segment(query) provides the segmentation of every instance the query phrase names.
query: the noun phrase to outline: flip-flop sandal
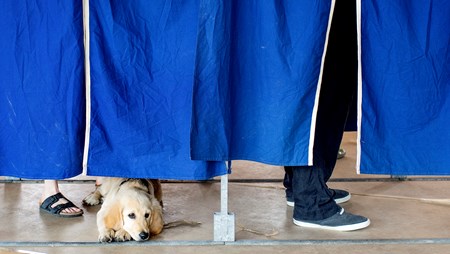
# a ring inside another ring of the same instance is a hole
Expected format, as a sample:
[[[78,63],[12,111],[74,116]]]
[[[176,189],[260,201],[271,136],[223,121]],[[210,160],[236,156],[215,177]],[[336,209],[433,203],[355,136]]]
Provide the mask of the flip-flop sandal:
[[[57,193],[57,194],[51,196],[44,200],[40,206],[40,210],[44,211],[53,215],[61,217],[77,217],[82,215],[83,211],[82,210],[78,212],[68,213],[61,213],[64,209],[69,208],[79,208],[71,202],[71,201],[64,197],[61,193]],[[67,200],[67,203],[57,205],[53,207],[51,207],[61,199],[63,199]]]

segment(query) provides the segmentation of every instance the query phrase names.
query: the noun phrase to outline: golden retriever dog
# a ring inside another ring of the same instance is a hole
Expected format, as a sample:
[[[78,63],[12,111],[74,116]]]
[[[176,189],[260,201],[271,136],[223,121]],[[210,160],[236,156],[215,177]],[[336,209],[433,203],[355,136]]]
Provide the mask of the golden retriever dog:
[[[97,212],[97,224],[100,242],[127,241],[132,239],[136,241],[143,241],[148,240],[150,236],[159,234],[163,230],[164,224],[162,213],[162,191],[160,181],[152,179],[114,178],[104,178],[101,185],[93,192],[86,197],[82,202],[86,205],[96,205],[102,203],[101,209]]]

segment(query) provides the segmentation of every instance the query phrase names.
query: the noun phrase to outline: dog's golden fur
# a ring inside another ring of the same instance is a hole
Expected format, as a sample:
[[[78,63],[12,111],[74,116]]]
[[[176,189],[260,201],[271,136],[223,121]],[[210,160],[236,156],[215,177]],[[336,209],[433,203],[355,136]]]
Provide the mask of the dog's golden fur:
[[[103,202],[101,208],[97,214],[97,223],[100,242],[123,241],[131,240],[140,241],[148,240],[151,235],[157,235],[162,231],[164,224],[162,213],[162,190],[159,180],[147,179],[104,178],[101,185],[92,193],[87,196],[82,202],[87,205],[97,205]]]

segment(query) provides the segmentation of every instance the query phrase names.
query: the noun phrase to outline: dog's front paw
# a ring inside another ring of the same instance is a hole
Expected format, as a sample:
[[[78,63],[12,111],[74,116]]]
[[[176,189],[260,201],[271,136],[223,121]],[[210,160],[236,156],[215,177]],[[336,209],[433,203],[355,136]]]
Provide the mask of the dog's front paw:
[[[110,229],[107,229],[102,232],[100,232],[98,240],[100,241],[98,242],[113,242],[111,241],[115,240],[115,234],[114,230]]]
[[[101,204],[102,198],[99,192],[98,191],[94,191],[88,195],[83,199],[83,203],[84,205],[93,206]]]
[[[126,231],[123,229],[121,229],[115,232],[115,241],[120,242],[128,241],[132,240],[132,238],[130,234]]]

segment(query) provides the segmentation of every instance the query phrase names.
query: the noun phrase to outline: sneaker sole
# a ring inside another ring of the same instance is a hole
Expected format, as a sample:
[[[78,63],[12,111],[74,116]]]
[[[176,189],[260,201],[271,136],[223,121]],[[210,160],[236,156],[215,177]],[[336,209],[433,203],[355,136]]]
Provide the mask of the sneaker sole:
[[[295,203],[292,201],[286,201],[287,205],[291,207],[294,207]]]
[[[350,194],[342,198],[337,199],[333,200],[337,203],[335,204],[339,204],[349,201],[351,198],[351,194],[349,193]],[[294,207],[295,203],[292,201],[286,201],[287,205],[291,207]]]
[[[346,196],[341,198],[335,199],[333,200],[337,203],[335,204],[339,204],[349,201],[351,198],[351,194],[349,193],[350,194]]]
[[[370,221],[368,218],[367,221],[366,221],[359,223],[349,225],[337,226],[327,226],[311,223],[299,221],[293,219],[294,224],[298,226],[305,227],[309,228],[322,229],[337,231],[352,231],[362,229],[367,227],[370,225]]]

